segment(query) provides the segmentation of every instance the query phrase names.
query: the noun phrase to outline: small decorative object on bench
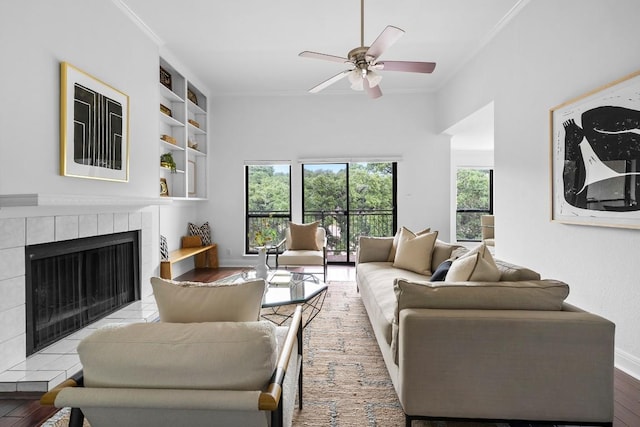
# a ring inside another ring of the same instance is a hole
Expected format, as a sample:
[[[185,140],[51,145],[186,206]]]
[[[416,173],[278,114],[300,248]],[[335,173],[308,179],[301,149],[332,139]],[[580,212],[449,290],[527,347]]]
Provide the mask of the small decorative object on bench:
[[[188,231],[190,236],[200,236],[203,245],[210,245],[212,241],[211,236],[211,230],[208,222],[205,222],[202,226],[198,226],[192,223],[188,223]]]

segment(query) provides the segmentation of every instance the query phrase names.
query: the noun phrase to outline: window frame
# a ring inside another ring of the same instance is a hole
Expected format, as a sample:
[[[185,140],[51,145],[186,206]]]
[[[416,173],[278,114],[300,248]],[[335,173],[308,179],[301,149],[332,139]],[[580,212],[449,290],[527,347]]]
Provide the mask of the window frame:
[[[456,168],[455,181],[456,196],[455,200],[456,208],[454,225],[455,223],[455,229],[454,234],[456,242],[481,242],[483,238],[475,239],[459,239],[457,227],[458,221],[458,213],[476,213],[492,215],[494,214],[494,167],[467,167],[461,166]],[[458,171],[462,169],[471,170],[489,170],[489,209],[474,208],[462,209],[458,208],[457,198],[458,194],[457,190],[458,186]]]
[[[289,163],[265,162],[250,162],[244,164],[245,192],[245,214],[244,255],[254,255],[258,253],[255,248],[251,246],[252,240],[250,236],[251,220],[258,218],[275,218],[288,223],[292,218],[292,165]],[[265,211],[264,212],[250,211],[249,206],[250,167],[264,167],[266,166],[287,166],[289,171],[288,189],[289,207],[289,211]]]

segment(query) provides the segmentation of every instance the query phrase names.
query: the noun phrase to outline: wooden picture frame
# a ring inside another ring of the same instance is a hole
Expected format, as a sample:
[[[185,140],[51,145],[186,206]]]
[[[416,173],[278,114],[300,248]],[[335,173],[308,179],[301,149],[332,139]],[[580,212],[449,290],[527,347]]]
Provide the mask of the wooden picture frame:
[[[66,62],[61,62],[60,122],[60,174],[64,176],[114,181],[127,182],[129,177],[129,97],[122,92]]]
[[[159,80],[161,84],[167,88],[172,91],[172,79],[171,74],[167,71],[161,66],[159,68]]]
[[[640,228],[640,70],[555,107],[550,110],[550,146],[551,220],[561,223],[624,228]]]
[[[169,190],[167,182],[168,181],[164,178],[160,178],[160,196],[165,197],[169,197]]]

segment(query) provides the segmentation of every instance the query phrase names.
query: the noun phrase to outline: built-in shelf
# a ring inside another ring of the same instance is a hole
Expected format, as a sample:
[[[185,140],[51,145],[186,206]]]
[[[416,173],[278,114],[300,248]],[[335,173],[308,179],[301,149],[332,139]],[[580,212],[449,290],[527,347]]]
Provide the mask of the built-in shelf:
[[[115,196],[93,195],[69,194],[51,194],[31,193],[29,194],[18,194],[0,195],[0,207],[4,208],[11,207],[57,206],[137,206],[141,207],[145,206],[162,205],[171,204],[171,199],[160,197],[131,197]]]
[[[159,112],[161,120],[167,124],[172,127],[183,127],[186,125],[185,124],[170,116],[161,112]]]
[[[206,200],[208,193],[208,161],[207,157],[208,147],[208,103],[206,94],[197,87],[177,68],[161,57],[160,62],[160,79],[158,85],[161,107],[159,125],[160,144],[158,144],[160,156],[167,153],[171,153],[177,169],[173,174],[166,168],[161,168],[159,172],[161,183],[161,188],[168,190],[168,198],[175,200]],[[170,110],[170,116],[161,111],[169,112],[163,108]],[[163,141],[163,137],[173,142]],[[196,144],[197,149],[190,148]]]
[[[182,151],[186,150],[184,148],[180,146],[160,139],[160,142],[162,146],[165,149],[171,151]]]

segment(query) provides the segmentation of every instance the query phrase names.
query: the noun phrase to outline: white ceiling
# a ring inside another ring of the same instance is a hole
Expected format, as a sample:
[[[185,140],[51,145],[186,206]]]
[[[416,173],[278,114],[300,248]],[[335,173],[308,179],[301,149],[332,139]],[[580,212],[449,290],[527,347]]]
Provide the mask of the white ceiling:
[[[299,51],[308,50],[339,56],[347,56],[348,51],[360,45],[360,0],[153,0],[112,0],[158,40],[160,44],[181,62],[210,89],[212,95],[265,95],[300,94],[324,80],[348,68],[342,64],[298,57]],[[514,15],[526,4],[527,0],[366,0],[364,43],[369,46],[387,25],[394,25],[406,31],[405,35],[383,55],[380,59],[438,62],[434,74],[424,74],[383,71],[382,93],[432,92],[436,90],[461,67]],[[344,79],[321,93],[351,93],[348,80]]]

